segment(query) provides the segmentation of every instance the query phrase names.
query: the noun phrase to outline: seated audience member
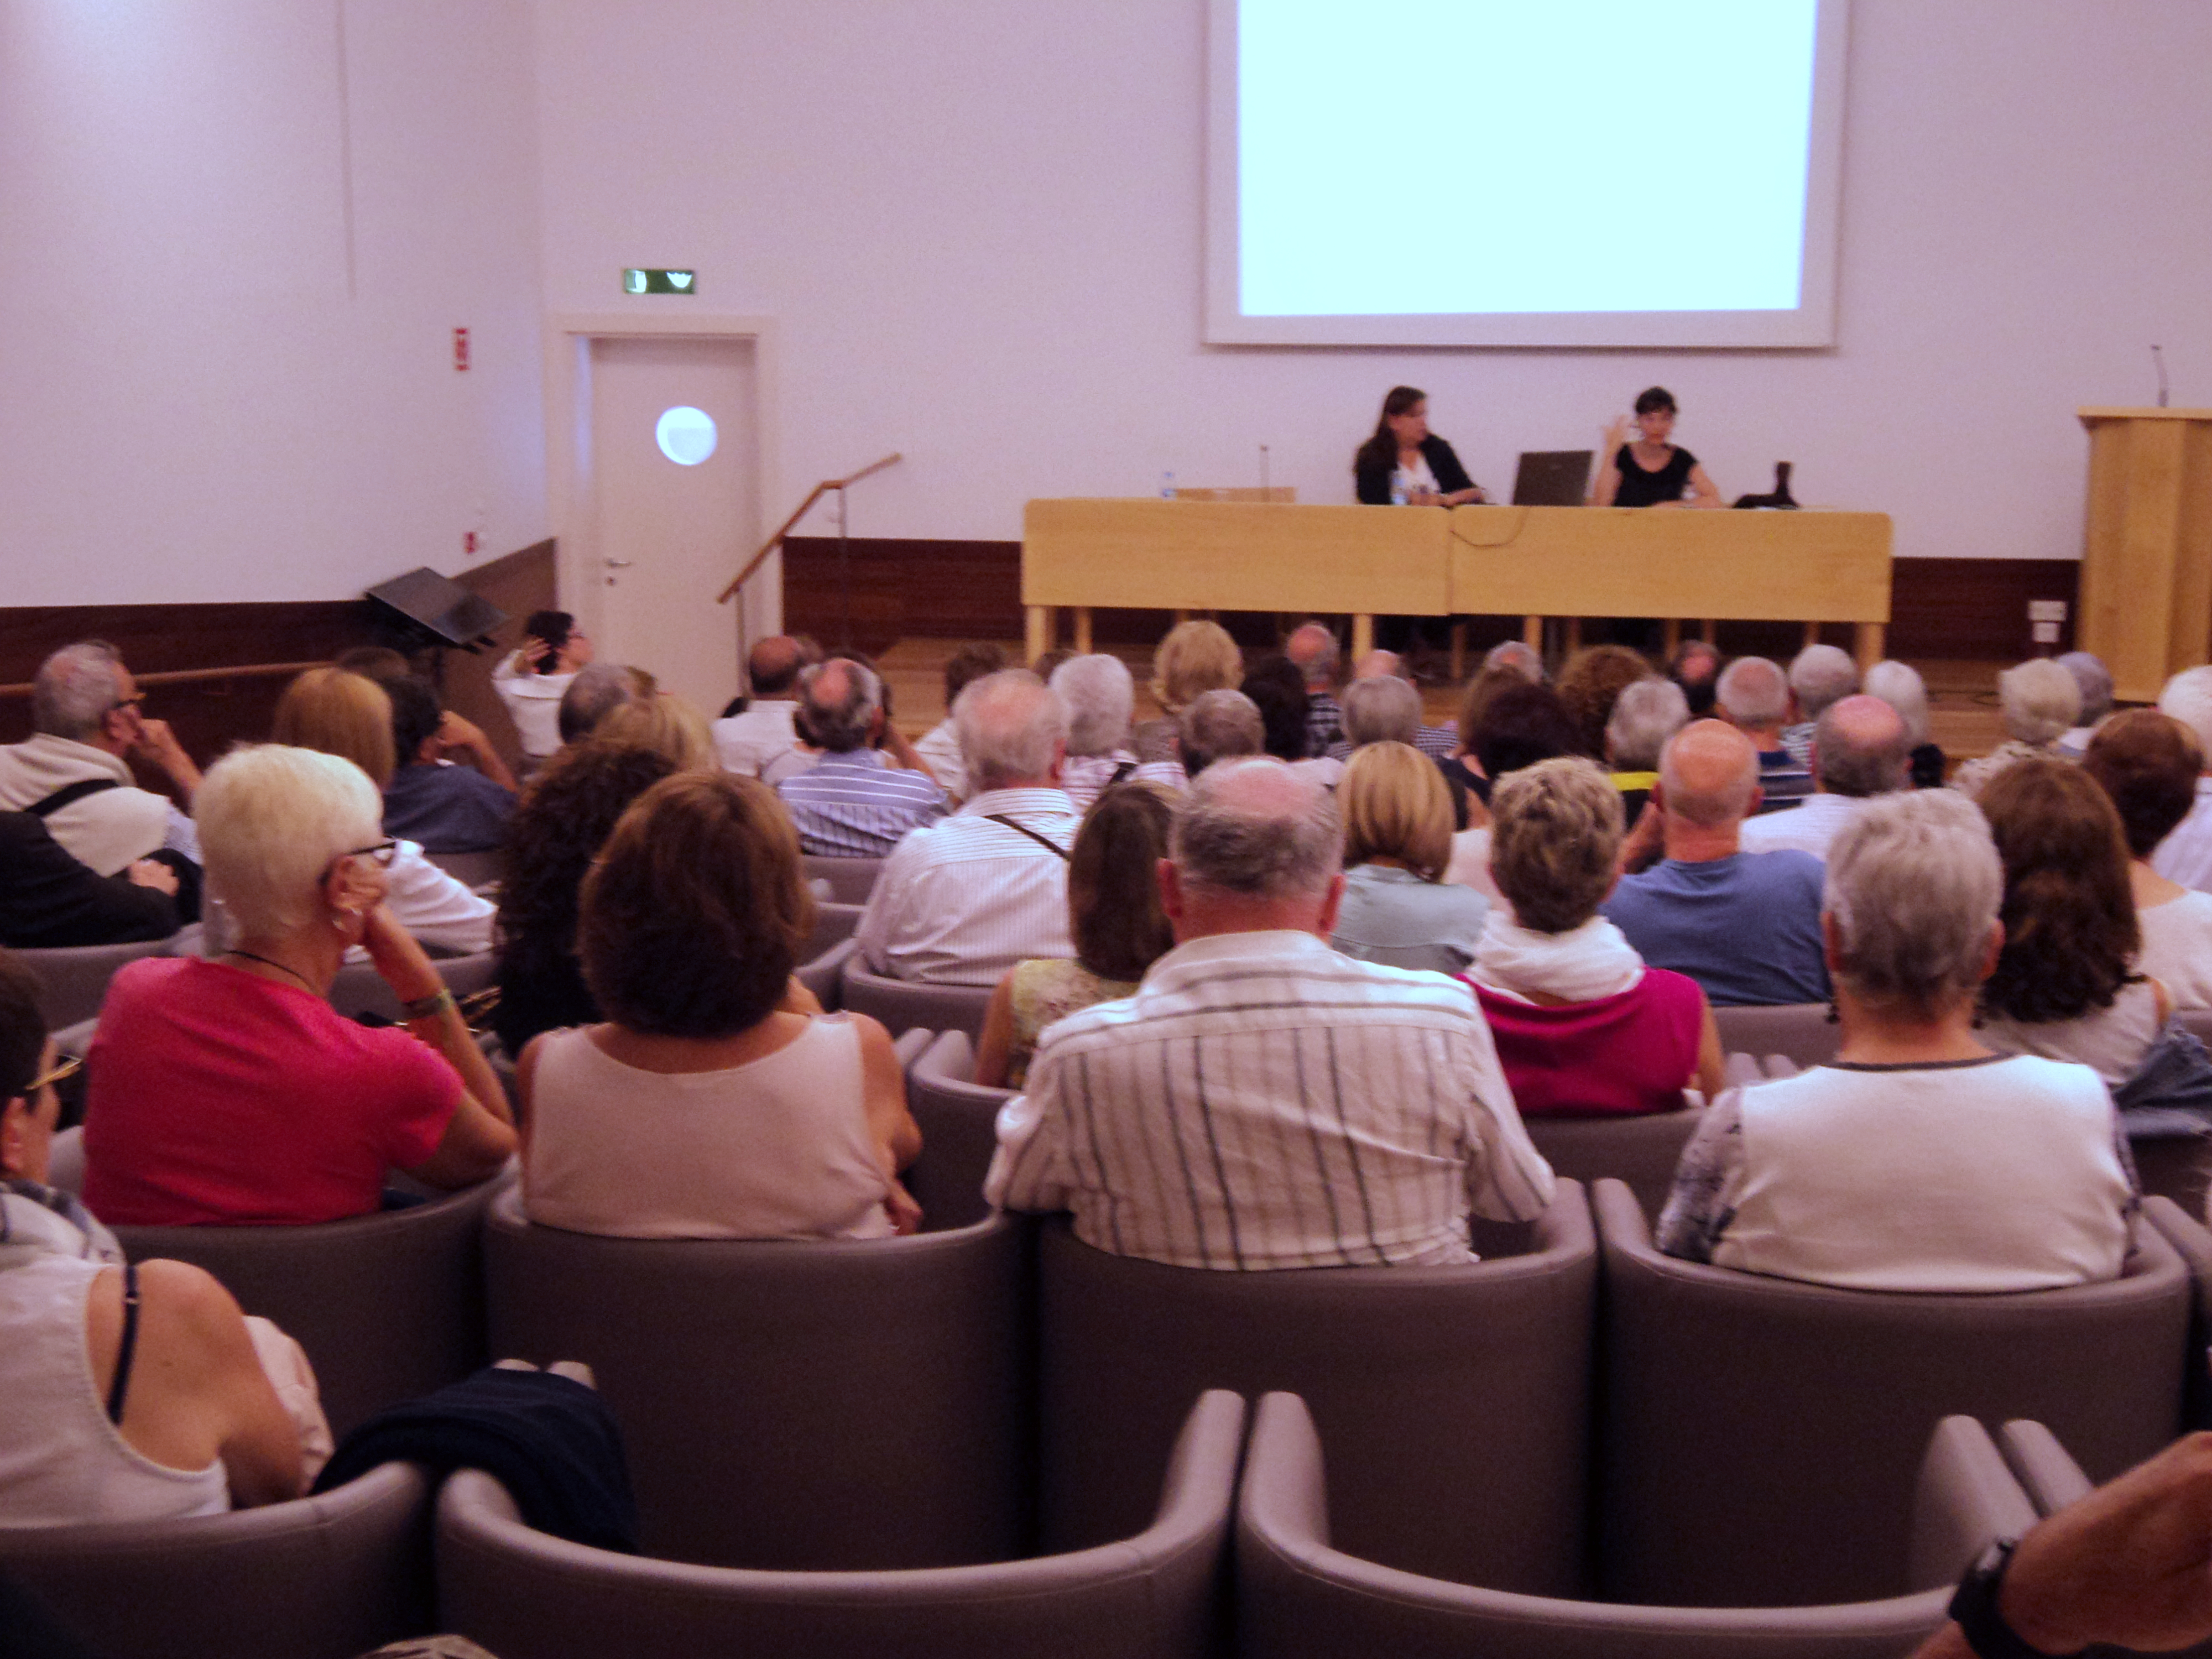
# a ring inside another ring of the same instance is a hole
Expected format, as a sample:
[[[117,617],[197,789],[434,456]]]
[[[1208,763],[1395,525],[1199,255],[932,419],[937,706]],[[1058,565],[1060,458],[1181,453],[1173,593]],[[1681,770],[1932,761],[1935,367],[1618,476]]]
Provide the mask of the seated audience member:
[[[449,718],[426,683],[412,678],[393,681],[383,688],[391,702],[397,764],[384,788],[386,826],[391,835],[416,842],[429,854],[496,849],[516,799],[512,790],[483,771],[455,764],[443,757],[453,746],[476,747],[465,740],[448,741]],[[479,744],[482,733],[469,726]]]
[[[961,692],[975,680],[1007,667],[1006,652],[995,644],[964,644],[949,659],[944,672],[945,718],[914,744],[915,750],[954,805],[963,801],[969,793],[951,711]]]
[[[2075,723],[2081,707],[2081,691],[2073,676],[2057,663],[2048,659],[2033,659],[1998,675],[1998,690],[2002,720],[2008,735],[2007,740],[1989,754],[1967,760],[1959,767],[1951,785],[1970,799],[1977,799],[1990,780],[2009,766],[2027,758],[2054,757],[2057,741]]]
[[[1181,766],[1172,762],[1140,763],[1129,744],[1134,689],[1127,666],[1109,653],[1075,656],[1054,670],[1048,684],[1068,710],[1068,749],[1062,772],[1062,786],[1079,811],[1086,810],[1107,786],[1133,778],[1177,791],[1186,784]]]
[[[1344,893],[1331,942],[1337,950],[1356,959],[1401,968],[1457,974],[1472,957],[1490,908],[1487,900],[1468,888],[1442,882],[1453,848],[1450,792],[1432,761],[1402,743],[1389,741],[1364,745],[1354,753],[1337,793],[1346,834]]]
[[[270,733],[276,744],[317,750],[353,762],[382,790],[395,770],[392,707],[385,688],[358,674],[331,667],[308,670],[293,681],[279,701]],[[491,943],[495,905],[427,860],[419,843],[398,838],[386,871],[386,904],[401,927],[423,945],[462,955],[486,950]]]
[[[1690,720],[1689,702],[1680,687],[1670,681],[1648,676],[1622,689],[1605,729],[1603,751],[1614,787],[1621,793],[1625,821],[1632,826],[1640,816],[1656,780],[1659,758],[1667,742]]]
[[[176,902],[179,878],[173,869],[151,860],[135,860],[117,876],[101,876],[64,850],[38,817],[27,812],[0,812],[0,944],[21,949],[48,949],[166,939],[181,926]]]
[[[189,808],[201,775],[164,721],[145,718],[134,680],[112,645],[89,641],[58,650],[41,664],[33,679],[31,738],[0,748],[0,810],[31,812],[66,851],[103,877],[120,874],[138,860],[159,857],[180,876],[180,914],[186,921],[197,919],[199,850],[193,823],[168,797],[136,787],[129,759],[143,759],[167,775]]]
[[[1066,895],[1067,860],[1081,818],[1059,783],[1066,733],[1066,708],[1042,682],[1026,671],[1009,670],[978,679],[965,690],[953,709],[968,776],[976,793],[952,816],[907,835],[882,866],[856,929],[861,960],[876,973],[923,982],[994,986],[1017,963],[1030,957],[1072,956]]]
[[[1795,721],[1782,732],[1782,745],[1798,766],[1809,769],[1816,724],[1820,714],[1832,704],[1860,690],[1860,677],[1855,659],[1839,647],[1821,642],[1806,646],[1790,665],[1788,681],[1796,712]]]
[[[331,666],[367,678],[382,685],[394,679],[410,678],[416,671],[408,656],[389,647],[372,645],[349,648],[332,659]]]
[[[1238,689],[1260,711],[1264,735],[1262,752],[1291,764],[1304,761],[1308,738],[1307,716],[1310,697],[1301,672],[1285,656],[1273,653],[1255,662]]]
[[[1160,891],[1178,944],[1152,965],[1134,996],[1077,1012],[1045,1032],[1029,1071],[1028,1091],[1004,1108],[986,1194],[995,1205],[1018,1211],[1073,1211],[1076,1236],[1097,1249],[1181,1266],[1243,1271],[1333,1266],[1455,1263],[1469,1261],[1468,1212],[1500,1220],[1533,1218],[1551,1201],[1553,1173],[1528,1140],[1468,988],[1443,976],[1353,962],[1328,947],[1340,897],[1341,827],[1328,792],[1277,761],[1260,758],[1214,767],[1199,776],[1176,819]],[[1188,1144],[1218,1150],[1161,1164],[1157,1150]]]
[[[203,1269],[170,1260],[126,1264],[113,1236],[73,1197],[46,1184],[58,1103],[51,1082],[58,1070],[28,969],[0,955],[0,1529],[198,1516],[295,1498],[306,1489],[301,1435],[258,1358],[256,1340],[233,1297]]]
[[[1400,742],[1412,747],[1420,726],[1421,706],[1419,693],[1410,683],[1395,676],[1383,675],[1357,678],[1346,688],[1341,707],[1342,726],[1347,747],[1346,755],[1369,744],[1383,742]]]
[[[2212,770],[2198,778],[2195,801],[2187,817],[2160,845],[2153,860],[2156,872],[2167,879],[2196,890],[2212,890]],[[2212,768],[2212,666],[2202,666],[2178,672],[2162,687],[2156,710],[2177,720],[2190,729],[2208,757],[2207,766]]]
[[[742,775],[758,776],[769,761],[793,748],[797,741],[793,722],[799,705],[793,693],[800,672],[809,661],[799,641],[786,635],[763,637],[754,645],[747,659],[747,679],[751,696],[743,712],[713,721],[710,732],[718,758],[723,769]]]
[[[1753,817],[1741,827],[1741,848],[1749,854],[1794,849],[1823,859],[1836,833],[1859,813],[1869,799],[1910,787],[1910,738],[1903,720],[1890,704],[1874,696],[1859,693],[1830,704],[1816,720],[1813,757],[1815,791],[1790,810]]]
[[[1842,1037],[1838,1060],[1790,1078],[1729,1091],[1711,1107],[1686,1149],[1656,1233],[1660,1248],[1674,1256],[1846,1288],[1931,1292],[2014,1291],[2110,1279],[2121,1272],[2134,1200],[2110,1097],[2089,1068],[2031,1056],[2000,1057],[1978,1039],[1973,1023],[1977,991],[1994,969],[2004,933],[1997,919],[2003,878],[1986,829],[1971,804],[1946,791],[1893,794],[1875,802],[1838,836],[1830,854],[1824,923]]]
[[[518,1066],[525,1208],[532,1220],[579,1232],[638,1237],[877,1237],[914,1230],[921,1215],[896,1175],[921,1150],[897,1055],[884,1027],[867,1017],[802,1012],[786,1001],[791,974],[815,919],[793,826],[764,784],[719,771],[675,775],[651,787],[622,817],[583,884],[578,938],[585,980],[608,1023],[544,1034],[526,1048]]]
[[[1486,802],[1498,779],[1540,761],[1577,751],[1578,730],[1559,696],[1546,684],[1506,686],[1493,696],[1472,726],[1470,756],[1479,783],[1478,793]],[[1492,829],[1486,821],[1455,835],[1452,858],[1443,879],[1448,883],[1471,887],[1498,908],[1504,904],[1488,872]]]
[[[1223,690],[1200,693],[1186,708],[1181,720],[1178,744],[1187,779],[1194,779],[1215,761],[1262,754],[1267,733],[1260,710],[1250,698],[1236,690]]]
[[[1484,671],[1503,668],[1511,671],[1530,684],[1543,684],[1547,679],[1540,652],[1522,640],[1507,640],[1493,647],[1486,653],[1482,665]]]
[[[1325,756],[1341,734],[1342,712],[1335,694],[1340,662],[1340,648],[1334,631],[1324,624],[1310,621],[1295,629],[1285,641],[1284,653],[1302,673],[1308,694],[1308,759]]]
[[[1510,665],[1482,667],[1468,683],[1460,697],[1453,752],[1438,764],[1449,781],[1473,795],[1479,803],[1486,800],[1490,782],[1474,757],[1474,738],[1492,700],[1504,690],[1538,684]]]
[[[1436,726],[1420,722],[1418,689],[1403,657],[1396,652],[1374,649],[1360,659],[1354,670],[1354,681],[1385,678],[1396,679],[1416,690],[1417,722],[1413,746],[1424,755],[1440,763],[1451,757],[1458,745],[1458,731],[1452,724]],[[1335,759],[1348,759],[1352,744],[1348,738],[1340,738],[1326,751]]]
[[[948,810],[945,793],[927,771],[884,765],[875,744],[885,732],[881,681],[872,671],[848,659],[838,658],[804,669],[799,677],[801,731],[821,757],[811,768],[786,777],[775,787],[799,834],[802,851],[821,856],[867,858],[885,856],[913,829],[937,821]]]
[[[1493,798],[1492,872],[1512,915],[1492,919],[1477,945],[1469,974],[1517,1105],[1524,1115],[1590,1116],[1643,1114],[1678,1109],[1689,1086],[1717,1095],[1723,1079],[1721,1045],[1706,999],[1694,980],[1648,966],[1599,907],[1613,884],[1624,827],[1618,793],[1595,764],[1577,757],[1540,762],[1501,780]]]
[[[596,662],[578,672],[559,702],[557,726],[563,746],[572,745],[592,737],[599,725],[612,710],[631,701],[652,697],[655,691],[648,676],[630,666]]]
[[[1929,696],[1922,676],[1905,663],[1889,659],[1876,664],[1865,674],[1865,694],[1879,698],[1896,711],[1905,727],[1911,787],[1930,788],[1944,786],[1947,758],[1942,748],[1930,738]]]
[[[270,744],[234,750],[211,768],[196,799],[211,892],[224,902],[237,939],[218,957],[149,958],[128,964],[112,980],[91,1051],[84,1139],[87,1205],[111,1223],[147,1225],[313,1224],[375,1212],[388,1167],[437,1188],[463,1188],[495,1174],[515,1147],[505,1094],[428,959],[385,907],[386,842],[375,786],[349,761]],[[404,1029],[371,1029],[337,1015],[325,999],[345,951],[361,944],[405,1012]]]
[[[2098,726],[2082,758],[2083,771],[2112,799],[2120,817],[2130,858],[2129,875],[2142,945],[2135,964],[2141,972],[2166,987],[2175,1010],[2212,1008],[2212,895],[2182,887],[2158,874],[2151,863],[2157,848],[2190,812],[2204,760],[2198,741],[2185,725],[2154,710],[2138,709],[2115,714]]]
[[[2124,829],[2111,798],[2079,768],[2047,755],[2017,761],[1988,781],[1978,802],[2002,863],[2004,942],[1994,972],[1982,988],[1981,1040],[1999,1052],[2034,1054],[2087,1065],[2117,1093],[2135,1077],[2161,1036],[2172,1006],[2164,986],[2135,969],[2141,943]]]
[[[532,764],[542,763],[562,745],[557,719],[561,701],[579,672],[593,662],[594,648],[588,636],[575,626],[574,617],[563,611],[543,610],[531,613],[524,624],[525,639],[521,647],[501,659],[491,672],[491,683],[514,724],[523,754]]]
[[[1209,690],[1235,689],[1244,675],[1241,652],[1230,635],[1216,623],[1195,619],[1176,624],[1164,638],[1156,651],[1150,690],[1163,712],[1160,718],[1141,723],[1134,731],[1134,745],[1141,761],[1171,761],[1179,758],[1176,746],[1182,716],[1195,698]]]
[[[1033,959],[1018,963],[1000,982],[990,1002],[977,1045],[975,1081],[991,1087],[1022,1088],[1039,1036],[1048,1027],[1080,1009],[1133,995],[1148,968],[1175,943],[1158,891],[1156,867],[1167,853],[1174,807],[1168,794],[1154,785],[1132,783],[1110,786],[1087,811],[1073,848],[1068,872],[1068,909],[1075,957]]]
[[[681,771],[709,771],[718,767],[708,725],[702,713],[687,700],[673,695],[653,691],[629,698],[611,708],[592,727],[592,736],[613,742],[643,744],[666,757]]]
[[[1558,693],[1575,724],[1578,738],[1577,751],[1595,760],[1603,757],[1605,730],[1619,696],[1627,686],[1651,675],[1650,665],[1640,653],[1621,645],[1601,644],[1580,650],[1565,664],[1558,683]]]
[[[1812,793],[1814,785],[1808,766],[1785,749],[1782,735],[1794,704],[1789,684],[1778,665],[1762,657],[1742,657],[1729,664],[1718,680],[1716,698],[1721,718],[1739,729],[1753,744],[1758,754],[1760,811],[1771,812],[1788,806]]]
[[[1655,794],[1664,858],[1642,873],[1626,875],[1602,908],[1645,963],[1694,978],[1714,1006],[1792,1005],[1826,1000],[1829,989],[1819,922],[1823,872],[1819,860],[1800,851],[1753,853],[1742,850],[1741,834],[1759,799],[1759,757],[1744,733],[1719,720],[1688,725],[1667,745]]]
[[[490,1020],[507,1055],[520,1055],[530,1039],[548,1030],[596,1023],[602,1016],[584,981],[575,951],[578,908],[583,879],[621,815],[641,793],[677,769],[668,757],[644,745],[599,738],[566,749],[531,781],[508,827],[497,915],[497,982],[501,995]]]
[[[1691,717],[1698,720],[1711,717],[1714,711],[1718,677],[1724,661],[1717,647],[1706,640],[1693,638],[1682,641],[1669,659],[1667,678],[1683,690]]]
[[[2083,756],[2098,725],[2112,712],[2114,705],[2114,684],[2110,672],[2099,657],[2083,650],[2064,653],[2056,659],[2073,677],[2082,697],[2075,724],[2056,741],[2053,751],[2063,759],[2078,760]]]

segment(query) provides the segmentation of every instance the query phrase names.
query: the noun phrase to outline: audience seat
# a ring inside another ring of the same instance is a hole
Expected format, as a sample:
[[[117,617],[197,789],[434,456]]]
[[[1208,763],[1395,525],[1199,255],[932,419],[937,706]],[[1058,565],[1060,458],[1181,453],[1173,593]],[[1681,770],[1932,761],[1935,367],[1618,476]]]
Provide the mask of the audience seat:
[[[869,969],[865,958],[855,952],[842,965],[842,1007],[880,1019],[893,1034],[917,1027],[940,1032],[959,1030],[973,1038],[979,1036],[994,987],[915,983],[879,975]]]
[[[402,1018],[398,1000],[371,963],[349,963],[339,969],[328,994],[333,1008],[344,1018],[357,1018],[366,1013],[376,1014],[394,1024]],[[433,963],[443,981],[457,998],[466,997],[495,983],[497,972],[496,952],[489,950],[462,956],[433,958]]]
[[[864,908],[861,904],[824,901],[816,904],[817,919],[813,931],[797,953],[801,964],[813,962],[829,950],[853,937]]]
[[[792,1571],[950,1566],[1011,1559],[1029,1541],[1022,1508],[1027,1443],[1021,1291],[1025,1224],[1005,1216],[965,1229],[870,1241],[644,1239],[596,1237],[529,1223],[514,1191],[493,1204],[485,1231],[485,1263],[492,1350],[543,1364],[567,1358],[587,1363],[625,1435],[647,1552],[665,1559]]]
[[[504,854],[496,848],[458,852],[424,852],[425,860],[464,885],[474,890],[498,882],[502,876]]]
[[[1802,1068],[1833,1060],[1840,1043],[1840,1026],[1832,1021],[1826,1004],[1771,1006],[1715,1006],[1712,1011],[1723,1053],[1761,1056],[1784,1055]]]
[[[324,1496],[207,1517],[47,1528],[0,1528],[0,1568],[38,1595],[104,1659],[344,1659],[433,1628],[429,1543],[430,1495],[422,1472],[412,1464],[388,1463]]]
[[[1303,1401],[1293,1395],[1271,1394],[1260,1401],[1241,1487],[1236,1546],[1239,1659],[1895,1659],[1943,1623],[1954,1580],[1994,1536],[2018,1536],[2034,1517],[1982,1425],[1964,1416],[1938,1424],[1922,1461],[1902,1594],[1830,1607],[1693,1608],[1604,1603],[1522,1595],[1392,1570],[1333,1546],[1328,1472],[1345,1485],[1350,1459],[1338,1455],[1325,1473],[1322,1442]],[[1454,1507],[1424,1517],[1443,1530],[1488,1501],[1485,1492],[1468,1490]]]
[[[865,904],[884,860],[879,858],[835,857],[805,854],[802,857],[803,872],[807,878],[825,878],[830,882],[834,900],[845,903]]]
[[[860,1655],[898,1655],[903,1659],[967,1659],[975,1655],[1081,1656],[1081,1659],[1204,1659],[1220,1651],[1227,1537],[1246,1411],[1238,1396],[1215,1391],[1197,1401],[1165,1465],[1148,1524],[1133,1535],[1079,1553],[956,1567],[878,1571],[772,1571],[696,1566],[607,1553],[555,1540],[523,1526],[503,1488],[481,1471],[462,1471],[449,1481],[439,1504],[437,1549],[441,1625],[509,1659],[602,1659],[609,1654],[772,1654],[778,1659],[848,1659]]]
[[[908,1103],[923,1135],[923,1154],[908,1175],[908,1186],[933,1225],[965,1225],[989,1213],[981,1189],[997,1146],[997,1113],[1015,1091],[975,1084],[975,1049],[967,1032],[937,1033],[908,1074]]]
[[[483,1212],[496,1192],[513,1182],[510,1174],[408,1207],[343,1221],[302,1226],[114,1227],[130,1260],[175,1259],[204,1267],[224,1285],[247,1313],[267,1316],[301,1343],[314,1368],[332,1430],[339,1437],[379,1408],[420,1395],[468,1376],[486,1362],[479,1239]]]
[[[1052,1548],[1077,1548],[1125,1534],[1143,1522],[1152,1475],[1194,1397],[1207,1388],[1299,1392],[1344,1459],[1335,1528],[1346,1548],[1394,1566],[1533,1594],[1578,1595],[1583,1588],[1595,1250],[1584,1190],[1563,1181],[1552,1208],[1534,1225],[1531,1253],[1466,1265],[1238,1273],[1176,1267],[1109,1255],[1078,1242],[1064,1218],[1043,1224],[1038,1262],[1043,1540]]]
[[[1915,1461],[1936,1421],[1958,1412],[1990,1422],[2025,1415],[2049,1422],[2077,1447],[2098,1479],[2108,1478],[2168,1442],[2179,1429],[2191,1285],[2181,1260],[2154,1226],[2141,1226],[2124,1276],[2112,1283],[2014,1294],[1938,1296],[1841,1290],[1680,1261],[1656,1252],[1643,1207],[1623,1183],[1600,1181],[1594,1199],[1605,1259],[1600,1545],[1607,1600],[1709,1606],[1841,1603],[1886,1593],[1898,1582],[1895,1541],[1905,1535]]]
[[[179,934],[159,940],[76,947],[13,950],[9,954],[36,974],[40,982],[39,1007],[49,1030],[71,1025],[97,1016],[109,981],[124,965],[143,957],[168,954]]]
[[[832,945],[796,969],[794,976],[817,998],[825,1011],[835,1011],[842,1007],[842,971],[846,963],[855,955],[859,948],[857,941],[849,938]]]
[[[1559,1176],[1589,1184],[1601,1177],[1615,1177],[1627,1183],[1650,1215],[1656,1216],[1665,1203],[1684,1146],[1703,1117],[1703,1107],[1691,1106],[1673,1112],[1647,1115],[1600,1118],[1535,1116],[1523,1120],[1532,1141]]]
[[[2191,1429],[2212,1429],[2212,1232],[2194,1215],[2185,1212],[2170,1200],[2154,1195],[2144,1200],[2144,1216],[2180,1256],[2192,1280],[2191,1315],[2185,1375],[2185,1420]]]

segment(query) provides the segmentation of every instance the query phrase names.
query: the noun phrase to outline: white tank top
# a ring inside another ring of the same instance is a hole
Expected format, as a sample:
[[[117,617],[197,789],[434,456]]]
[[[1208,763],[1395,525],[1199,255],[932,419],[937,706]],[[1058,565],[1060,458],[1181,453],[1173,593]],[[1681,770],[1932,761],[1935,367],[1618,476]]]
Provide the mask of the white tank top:
[[[2000,1015],[1987,1015],[1977,1034],[1986,1046],[2002,1053],[2030,1054],[2090,1066],[2109,1089],[2118,1089],[2134,1074],[2160,1034],[2156,988],[2146,980],[2121,987],[2111,1006],[2071,1019],[2027,1024]]]
[[[848,1020],[821,1017],[786,1048],[743,1066],[717,1072],[665,1075],[636,1069],[607,1056],[580,1028],[548,1038],[535,1068],[529,1144],[523,1170],[524,1207],[532,1220],[580,1232],[636,1237],[882,1237],[894,1231],[883,1203],[889,1185],[866,1121],[859,1030]]]
[[[160,1465],[128,1444],[108,1419],[95,1385],[87,1345],[86,1310],[92,1285],[104,1268],[99,1262],[47,1255],[0,1271],[0,1527],[72,1525],[222,1514],[230,1508],[227,1474],[220,1459],[197,1472]]]

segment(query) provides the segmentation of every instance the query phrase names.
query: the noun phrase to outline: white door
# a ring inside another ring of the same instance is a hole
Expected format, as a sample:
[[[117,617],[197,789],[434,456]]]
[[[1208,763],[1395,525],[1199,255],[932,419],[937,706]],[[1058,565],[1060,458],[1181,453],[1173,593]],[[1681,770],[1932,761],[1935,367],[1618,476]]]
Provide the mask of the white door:
[[[738,607],[716,604],[717,596],[758,544],[756,378],[752,342],[744,339],[673,337],[599,337],[590,344],[589,447],[586,465],[593,507],[592,555],[601,588],[599,656],[651,670],[663,689],[690,700],[712,719],[739,688]]]

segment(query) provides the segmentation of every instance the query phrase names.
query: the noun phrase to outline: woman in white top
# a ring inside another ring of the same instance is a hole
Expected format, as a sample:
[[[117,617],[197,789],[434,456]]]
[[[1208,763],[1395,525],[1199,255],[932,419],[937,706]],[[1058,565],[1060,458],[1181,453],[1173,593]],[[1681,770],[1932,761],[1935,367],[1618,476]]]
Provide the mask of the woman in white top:
[[[541,611],[532,613],[525,623],[526,641],[495,666],[490,678],[516,727],[523,753],[533,765],[550,757],[562,746],[557,721],[561,700],[578,672],[593,660],[595,652],[591,640],[574,626],[574,618],[565,611]]]
[[[2134,1196],[2109,1093],[2088,1067],[2029,1055],[1999,1056],[1973,1028],[1977,991],[1996,969],[2005,932],[1997,920],[2004,876],[1982,817],[1955,793],[1938,790],[1880,796],[1838,835],[1830,849],[1822,923],[1842,1038],[1836,1060],[1790,1078],[1727,1091],[1709,1111],[1686,1148],[1656,1235],[1668,1255],[1797,1279],[1860,1289],[1953,1292],[2022,1291],[2115,1279],[2126,1255]]]
[[[2212,894],[2186,888],[2156,873],[2151,861],[2158,848],[2190,813],[2195,803],[2204,751],[2191,727],[2153,709],[2138,709],[2115,714],[2100,725],[2088,742],[2081,769],[2106,791],[2119,813],[2130,857],[2129,877],[2142,943],[2136,968],[2164,986],[2176,1010],[2212,1008]]]
[[[525,1207],[532,1221],[588,1233],[651,1237],[874,1237],[915,1229],[921,1213],[896,1176],[920,1152],[920,1133],[906,1108],[902,1069],[885,1029],[866,1016],[827,1016],[800,1007],[787,993],[798,949],[813,927],[813,901],[802,877],[798,836],[775,794],[759,781],[718,772],[672,775],[646,792],[621,817],[582,889],[578,936],[584,978],[608,1023],[549,1032],[532,1041],[518,1064]]]

